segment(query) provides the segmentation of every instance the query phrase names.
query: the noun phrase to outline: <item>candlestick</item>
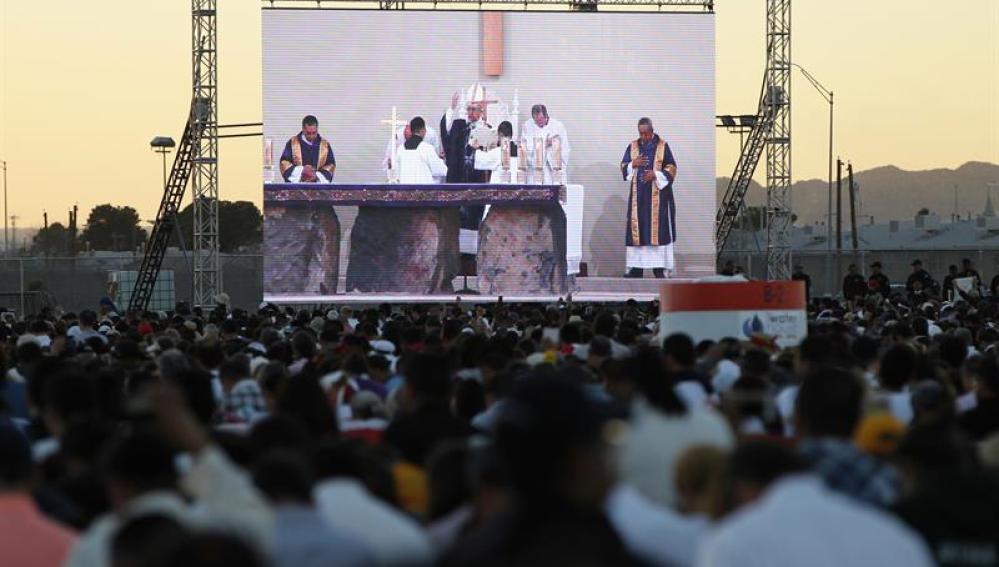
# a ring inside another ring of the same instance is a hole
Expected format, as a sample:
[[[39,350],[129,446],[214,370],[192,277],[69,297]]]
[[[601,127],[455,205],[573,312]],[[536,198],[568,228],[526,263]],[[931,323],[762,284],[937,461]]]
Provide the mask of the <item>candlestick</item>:
[[[538,137],[534,139],[534,158],[535,166],[534,170],[535,174],[535,184],[544,184],[544,178],[543,174],[544,166],[544,142],[542,138]]]

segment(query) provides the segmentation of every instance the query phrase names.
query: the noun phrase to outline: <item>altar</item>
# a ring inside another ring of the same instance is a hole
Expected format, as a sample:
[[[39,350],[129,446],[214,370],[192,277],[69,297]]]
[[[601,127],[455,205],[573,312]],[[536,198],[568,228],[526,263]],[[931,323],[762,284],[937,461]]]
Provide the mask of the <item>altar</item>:
[[[459,184],[314,184],[269,183],[264,185],[264,288],[266,300],[315,298],[317,302],[328,296],[366,294],[454,295],[452,280],[459,274],[459,206],[486,205],[490,207],[481,224],[476,258],[478,290],[491,295],[562,295],[568,292],[572,274],[578,273],[582,252],[583,187],[579,185]],[[359,213],[349,236],[350,251],[345,269],[340,267],[341,230],[334,206],[357,206]]]

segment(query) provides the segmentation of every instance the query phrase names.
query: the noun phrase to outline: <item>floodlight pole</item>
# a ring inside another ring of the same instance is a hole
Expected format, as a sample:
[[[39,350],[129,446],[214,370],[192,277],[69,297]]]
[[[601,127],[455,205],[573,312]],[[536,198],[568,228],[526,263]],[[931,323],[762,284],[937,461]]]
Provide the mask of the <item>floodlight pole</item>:
[[[833,161],[834,105],[834,95],[833,91],[826,89],[819,81],[800,65],[796,63],[790,63],[800,70],[804,76],[820,94],[829,106],[829,132],[828,155],[828,187],[827,210],[827,249],[832,250],[832,215],[833,207],[832,203],[833,187]]]
[[[163,187],[165,188],[167,184],[168,169],[167,168],[167,156],[171,151],[171,147],[154,147],[154,152],[162,154],[163,170]]]

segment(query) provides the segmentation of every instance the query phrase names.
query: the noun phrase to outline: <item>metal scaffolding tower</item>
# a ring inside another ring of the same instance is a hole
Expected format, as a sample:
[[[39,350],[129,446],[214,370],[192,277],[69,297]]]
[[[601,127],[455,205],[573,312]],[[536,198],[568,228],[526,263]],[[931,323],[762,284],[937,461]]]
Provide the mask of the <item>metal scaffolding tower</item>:
[[[187,184],[192,171],[192,157],[196,146],[201,136],[200,127],[203,122],[197,119],[194,114],[198,106],[193,105],[164,190],[164,194],[152,229],[138,273],[135,286],[129,301],[129,310],[145,311],[152,296],[153,291],[171,236],[176,229],[177,217]]]
[[[767,115],[765,132],[767,161],[767,278],[773,280],[785,280],[791,277],[791,251],[790,242],[791,220],[791,53],[791,0],[767,0],[767,62],[765,74],[766,87],[764,101]]]
[[[139,269],[135,287],[129,301],[129,310],[143,310],[147,308],[175,225],[188,180],[192,184],[194,227],[193,285],[193,302],[195,306],[213,307],[221,287],[218,238],[218,174],[216,10],[216,0],[192,0],[192,100],[187,122],[164,192],[154,225]]]
[[[760,158],[766,152],[766,207],[765,222],[767,234],[766,251],[767,278],[774,280],[790,279],[791,270],[791,253],[790,242],[791,218],[791,0],[767,0],[766,13],[766,66],[755,123],[741,149],[740,156],[716,216],[716,245],[719,256],[725,251],[730,233],[745,203],[745,196]]]
[[[193,117],[200,122],[200,134],[194,147],[191,178],[192,184],[194,236],[193,257],[193,302],[195,306],[213,307],[222,285],[219,261],[218,182],[217,65],[216,0],[192,0],[192,37]]]
[[[757,165],[766,145],[765,133],[770,126],[765,122],[770,119],[770,115],[765,111],[763,100],[766,89],[765,81],[760,97],[760,104],[757,116],[748,130],[748,136],[742,144],[739,158],[725,194],[716,215],[716,247],[719,255],[723,253],[727,246],[729,236],[746,204],[745,197]]]

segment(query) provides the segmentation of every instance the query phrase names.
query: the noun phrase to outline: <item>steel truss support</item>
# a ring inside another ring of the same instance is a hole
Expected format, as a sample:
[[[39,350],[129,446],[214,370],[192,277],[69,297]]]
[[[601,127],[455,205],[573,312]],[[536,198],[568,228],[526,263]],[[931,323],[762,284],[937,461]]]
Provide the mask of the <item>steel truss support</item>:
[[[766,153],[766,256],[767,278],[776,280],[789,279],[791,272],[790,234],[791,230],[791,22],[791,0],[766,0],[766,66],[756,120],[742,148],[738,162],[716,216],[716,244],[719,256],[725,251],[730,233],[745,203],[745,196],[759,160]]]
[[[650,9],[665,9],[675,11],[696,11],[713,12],[715,0],[529,0],[365,0],[261,0],[263,7],[268,8],[288,7],[293,8],[345,8],[411,9],[425,9],[512,10],[516,9],[527,10],[536,7],[551,9],[558,7],[579,10],[579,6],[586,6],[587,12],[601,5],[613,7],[617,6],[638,7]]]
[[[219,254],[218,190],[217,73],[217,21],[216,0],[192,0],[192,77],[194,109],[191,117],[199,123],[201,134],[194,145],[191,180],[192,185],[194,237],[193,256],[193,305],[203,307],[213,307],[222,288]]]
[[[767,59],[765,77],[764,107],[767,115],[765,132],[767,163],[767,278],[773,280],[785,280],[791,277],[791,254],[790,237],[792,225],[791,184],[791,0],[767,0],[766,20],[767,24]]]

